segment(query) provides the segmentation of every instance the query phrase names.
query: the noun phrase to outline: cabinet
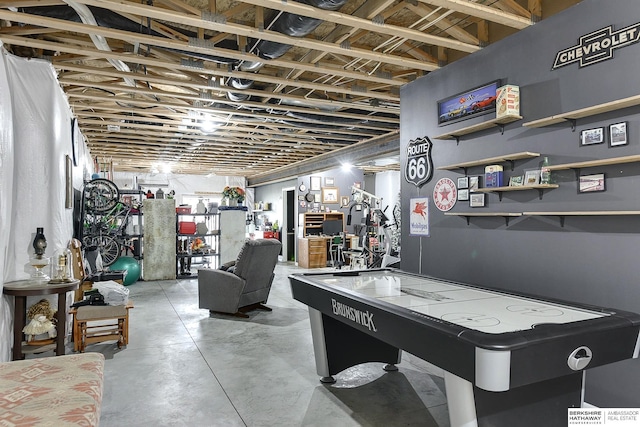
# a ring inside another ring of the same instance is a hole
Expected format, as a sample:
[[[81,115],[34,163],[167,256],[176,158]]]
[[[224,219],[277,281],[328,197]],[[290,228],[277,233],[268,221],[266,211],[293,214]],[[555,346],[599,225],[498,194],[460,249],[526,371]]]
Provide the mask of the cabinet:
[[[219,262],[218,262],[220,251],[220,214],[195,214],[191,213],[187,214],[176,213],[176,277],[181,278],[196,277],[197,273],[196,266],[202,266],[208,268],[219,268]]]
[[[304,268],[317,268],[326,267],[327,263],[327,239],[320,237],[307,237],[298,239],[299,252],[298,255],[298,266]]]
[[[344,228],[344,213],[340,212],[328,212],[312,213],[309,212],[301,214],[300,213],[298,226],[299,228],[299,237],[305,237],[311,235],[318,235],[322,234],[323,226],[323,222],[329,220],[339,220],[343,222],[343,230]]]

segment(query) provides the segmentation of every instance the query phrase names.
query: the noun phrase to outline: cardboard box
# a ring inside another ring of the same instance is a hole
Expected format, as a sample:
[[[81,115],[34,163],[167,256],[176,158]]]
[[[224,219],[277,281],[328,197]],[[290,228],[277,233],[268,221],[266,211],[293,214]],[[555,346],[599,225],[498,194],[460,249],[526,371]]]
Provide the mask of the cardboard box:
[[[506,116],[520,115],[520,93],[519,86],[511,85],[505,85],[497,89],[496,96],[496,118],[500,118]]]
[[[485,187],[499,187],[503,186],[503,165],[489,165],[485,167]]]

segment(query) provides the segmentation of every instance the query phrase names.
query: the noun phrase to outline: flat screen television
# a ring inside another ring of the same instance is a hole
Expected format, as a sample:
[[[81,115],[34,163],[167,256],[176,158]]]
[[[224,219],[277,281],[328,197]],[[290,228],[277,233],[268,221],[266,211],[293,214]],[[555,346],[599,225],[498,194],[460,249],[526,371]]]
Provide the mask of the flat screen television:
[[[493,112],[496,110],[496,93],[501,84],[500,79],[472,89],[471,89],[441,100],[437,102],[438,118],[438,125],[442,126],[463,120]]]
[[[322,234],[329,236],[334,236],[338,235],[344,231],[343,226],[343,220],[324,220],[322,227]]]

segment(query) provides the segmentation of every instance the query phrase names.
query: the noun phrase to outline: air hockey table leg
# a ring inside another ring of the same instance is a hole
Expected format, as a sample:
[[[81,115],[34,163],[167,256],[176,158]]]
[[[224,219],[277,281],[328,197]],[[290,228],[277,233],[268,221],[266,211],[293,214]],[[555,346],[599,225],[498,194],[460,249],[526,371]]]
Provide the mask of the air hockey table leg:
[[[445,371],[444,375],[450,422],[451,427],[478,427],[473,386],[470,382],[451,373]]]
[[[396,371],[401,359],[402,350],[395,347],[324,314],[320,311],[309,307],[309,316],[311,325],[312,339],[317,373],[321,378],[321,382],[326,383],[335,382],[333,375],[345,369],[366,362],[379,362],[386,363],[383,369],[387,371]]]

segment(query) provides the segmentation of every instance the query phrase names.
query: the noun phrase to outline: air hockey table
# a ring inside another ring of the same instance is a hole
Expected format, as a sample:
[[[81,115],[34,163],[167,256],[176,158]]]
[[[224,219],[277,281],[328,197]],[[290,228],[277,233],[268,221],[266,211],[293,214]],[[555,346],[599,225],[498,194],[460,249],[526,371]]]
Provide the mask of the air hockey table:
[[[366,362],[383,362],[385,370],[396,370],[404,350],[443,369],[451,426],[566,426],[568,408],[580,407],[583,402],[584,373],[586,369],[637,357],[640,349],[640,315],[635,313],[501,291],[408,273],[393,269],[371,270],[292,274],[289,278],[294,299],[308,305],[317,372],[323,382],[334,382],[333,376],[347,368]]]

